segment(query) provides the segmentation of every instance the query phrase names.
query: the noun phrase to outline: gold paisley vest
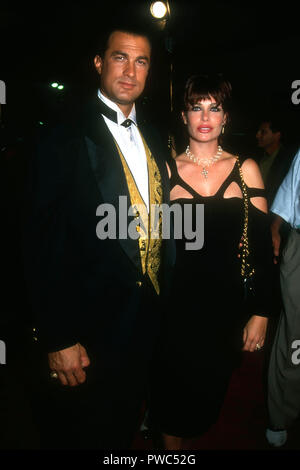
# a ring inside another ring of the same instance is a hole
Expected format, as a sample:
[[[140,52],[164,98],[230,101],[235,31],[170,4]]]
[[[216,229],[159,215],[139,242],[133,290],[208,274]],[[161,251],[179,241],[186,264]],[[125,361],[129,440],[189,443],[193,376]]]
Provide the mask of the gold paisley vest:
[[[140,134],[142,138],[146,153],[148,169],[149,193],[149,213],[137,187],[132,174],[122,153],[117,143],[115,142],[120,156],[127,182],[131,204],[135,218],[139,219],[136,229],[139,233],[139,248],[143,275],[147,273],[152,283],[157,294],[160,294],[159,273],[161,260],[162,230],[162,222],[161,213],[155,209],[163,203],[162,195],[161,178],[160,173],[154,158],[141,133]]]

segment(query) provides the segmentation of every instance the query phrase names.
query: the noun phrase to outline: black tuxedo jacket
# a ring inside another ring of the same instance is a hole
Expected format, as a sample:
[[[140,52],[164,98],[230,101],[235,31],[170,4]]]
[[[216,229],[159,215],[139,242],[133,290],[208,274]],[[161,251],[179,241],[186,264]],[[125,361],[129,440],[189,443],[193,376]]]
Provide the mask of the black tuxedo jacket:
[[[270,207],[282,182],[288,171],[296,151],[293,147],[294,146],[286,147],[281,146],[277,155],[271,167],[265,183],[267,201],[269,206]]]
[[[119,196],[127,196],[128,206],[130,200],[126,180],[119,155],[110,132],[100,114],[98,97],[93,104],[76,125],[58,127],[39,143],[30,174],[29,191],[24,238],[26,276],[33,308],[37,321],[37,335],[47,351],[59,350],[80,342],[84,345],[90,343],[112,352],[122,344],[122,354],[130,344],[133,333],[146,309],[144,292],[152,288],[148,279],[142,275],[138,241],[129,238],[100,240],[96,234],[96,226],[100,219],[95,213],[99,204],[110,203],[115,207],[118,222]],[[142,121],[140,128],[160,170],[162,181],[164,202],[169,203],[169,185],[165,162],[166,152],[157,133]],[[163,240],[162,265],[162,295],[167,291],[175,256],[174,240]],[[151,319],[151,311],[146,314]],[[153,313],[153,319],[158,312]]]

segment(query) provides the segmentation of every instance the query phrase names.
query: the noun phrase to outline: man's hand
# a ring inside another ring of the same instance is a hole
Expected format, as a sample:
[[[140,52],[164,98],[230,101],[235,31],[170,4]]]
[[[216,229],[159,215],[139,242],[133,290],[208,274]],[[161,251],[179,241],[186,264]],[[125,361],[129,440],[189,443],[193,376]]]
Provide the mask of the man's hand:
[[[49,366],[52,371],[56,371],[59,379],[62,385],[76,386],[85,382],[86,378],[86,372],[82,369],[89,366],[90,362],[89,358],[85,349],[79,342],[77,344],[68,348],[55,352],[49,353],[48,358]]]
[[[268,322],[268,318],[263,317],[255,315],[253,315],[245,326],[243,336],[243,340],[244,344],[243,351],[248,351],[252,352],[256,350],[256,345],[260,345],[260,349],[264,345],[267,327]]]
[[[283,221],[283,220],[280,216],[276,216],[276,217],[271,225],[272,240],[274,257],[274,264],[277,264],[280,250],[281,239],[280,230],[281,225]]]
[[[278,262],[279,253],[281,241],[281,237],[279,232],[272,232],[272,240],[274,257],[273,260],[274,264],[277,264]]]

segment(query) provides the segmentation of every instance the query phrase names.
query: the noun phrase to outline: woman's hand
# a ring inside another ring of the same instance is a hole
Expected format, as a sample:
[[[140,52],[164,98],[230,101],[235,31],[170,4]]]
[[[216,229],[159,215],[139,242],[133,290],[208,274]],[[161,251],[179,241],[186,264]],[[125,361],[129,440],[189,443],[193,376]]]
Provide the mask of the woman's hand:
[[[268,321],[268,318],[263,317],[255,315],[253,315],[245,326],[243,334],[243,340],[244,344],[243,351],[248,351],[252,352],[258,349],[257,346],[258,344],[260,348],[264,345]]]

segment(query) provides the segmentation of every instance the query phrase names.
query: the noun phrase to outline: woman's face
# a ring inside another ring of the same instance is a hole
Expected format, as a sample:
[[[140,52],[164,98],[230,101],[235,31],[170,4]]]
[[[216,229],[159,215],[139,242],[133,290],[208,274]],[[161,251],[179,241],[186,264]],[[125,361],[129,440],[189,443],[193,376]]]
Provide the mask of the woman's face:
[[[183,120],[187,127],[188,133],[191,139],[201,142],[208,142],[213,140],[217,140],[226,121],[226,116],[221,104],[219,106],[211,96],[210,99],[203,100],[196,103],[186,112],[182,113]]]

